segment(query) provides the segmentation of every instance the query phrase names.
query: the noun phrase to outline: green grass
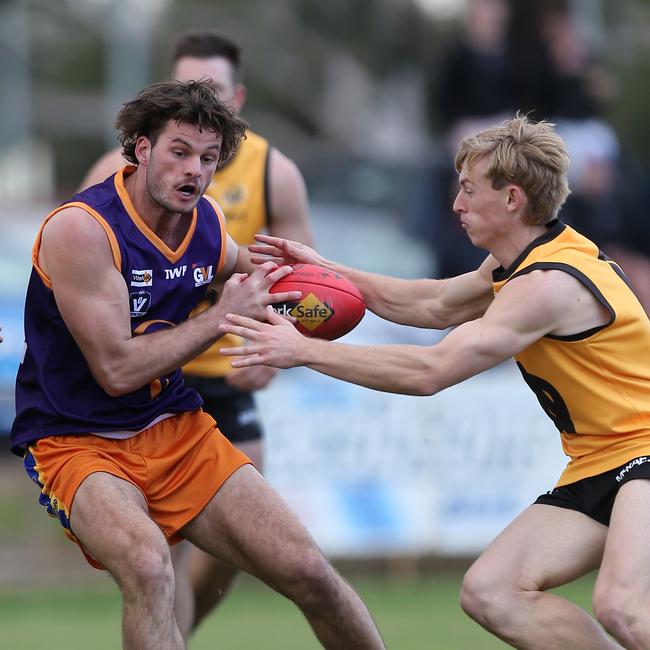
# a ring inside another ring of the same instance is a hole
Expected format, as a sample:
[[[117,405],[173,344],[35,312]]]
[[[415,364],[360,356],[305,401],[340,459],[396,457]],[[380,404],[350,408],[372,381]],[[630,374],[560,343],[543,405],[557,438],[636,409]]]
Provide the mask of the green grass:
[[[120,648],[120,598],[116,589],[107,578],[106,584],[88,586],[0,590],[0,647],[9,650],[41,650],[45,647],[55,650],[115,650]],[[410,580],[401,580],[378,577],[351,578],[351,582],[364,599],[378,624],[389,648],[397,650],[494,650],[508,647],[489,635],[465,616],[457,605],[461,573],[441,573]],[[217,613],[211,616],[197,632],[189,646],[191,650],[316,650],[320,647],[303,618],[293,604],[251,579],[242,579]],[[585,608],[589,606],[593,577],[588,577],[557,591]]]

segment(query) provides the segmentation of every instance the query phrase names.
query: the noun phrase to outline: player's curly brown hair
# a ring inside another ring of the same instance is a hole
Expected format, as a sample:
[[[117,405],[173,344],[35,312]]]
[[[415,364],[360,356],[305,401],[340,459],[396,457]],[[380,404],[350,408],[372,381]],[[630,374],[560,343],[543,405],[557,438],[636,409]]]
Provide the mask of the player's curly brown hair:
[[[144,89],[132,100],[124,104],[116,119],[115,126],[120,133],[119,140],[122,146],[124,158],[133,164],[139,164],[134,151],[139,136],[145,136],[154,144],[167,123],[172,120],[178,123],[186,123],[219,133],[223,137],[218,165],[227,161],[236,150],[247,128],[246,122],[237,116],[232,109],[219,100],[212,85],[206,80],[184,82],[170,81],[153,84]]]
[[[456,170],[460,172],[464,163],[470,164],[478,158],[486,158],[488,162],[486,177],[491,180],[493,189],[500,189],[510,183],[518,185],[524,190],[529,202],[527,222],[531,224],[544,224],[556,217],[559,210],[570,193],[567,178],[569,159],[565,143],[555,130],[553,124],[545,121],[535,122],[529,121],[527,117],[518,113],[514,118],[494,127],[485,130],[463,140],[455,159]]]

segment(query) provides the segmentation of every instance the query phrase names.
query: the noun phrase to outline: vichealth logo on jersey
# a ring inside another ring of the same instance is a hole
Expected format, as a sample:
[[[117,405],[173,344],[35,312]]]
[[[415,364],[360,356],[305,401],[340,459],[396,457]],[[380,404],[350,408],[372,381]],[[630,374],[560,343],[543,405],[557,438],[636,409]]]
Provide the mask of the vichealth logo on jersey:
[[[131,270],[132,276],[130,284],[132,286],[139,287],[152,286],[153,273],[151,269],[145,270]]]
[[[193,276],[196,287],[208,284],[212,281],[213,277],[213,265],[205,266],[200,265],[202,264],[193,264]]]

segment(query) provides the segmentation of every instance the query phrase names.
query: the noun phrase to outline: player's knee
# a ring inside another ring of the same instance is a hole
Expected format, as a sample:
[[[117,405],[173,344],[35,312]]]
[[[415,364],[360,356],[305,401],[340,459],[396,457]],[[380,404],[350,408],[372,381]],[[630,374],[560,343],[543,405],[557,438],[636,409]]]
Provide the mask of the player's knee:
[[[628,590],[609,585],[598,583],[594,591],[593,600],[593,608],[595,616],[607,631],[619,640],[627,640],[637,638],[645,626],[644,622],[647,617],[644,599],[630,594]]]
[[[501,582],[482,572],[480,568],[472,567],[465,575],[462,583],[460,601],[463,611],[474,620],[487,629],[495,631],[504,629],[508,623],[511,611],[511,604]]]
[[[286,585],[289,597],[297,603],[303,610],[319,608],[324,602],[332,599],[337,593],[340,580],[332,567],[319,550],[315,548],[300,555],[299,561],[295,563]]]
[[[142,593],[163,595],[173,593],[174,585],[174,574],[168,547],[166,543],[162,543],[142,540],[134,543],[125,553],[121,565],[117,579],[121,586],[127,591],[134,593]]]

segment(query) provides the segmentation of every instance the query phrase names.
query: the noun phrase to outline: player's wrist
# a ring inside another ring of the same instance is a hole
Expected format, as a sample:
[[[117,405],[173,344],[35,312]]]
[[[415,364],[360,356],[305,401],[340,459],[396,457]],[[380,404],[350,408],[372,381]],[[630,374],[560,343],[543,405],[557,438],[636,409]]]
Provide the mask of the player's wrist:
[[[309,366],[321,364],[327,358],[328,348],[331,348],[332,342],[322,339],[311,338],[301,335],[298,343],[295,349],[295,355],[296,365],[303,366]]]

